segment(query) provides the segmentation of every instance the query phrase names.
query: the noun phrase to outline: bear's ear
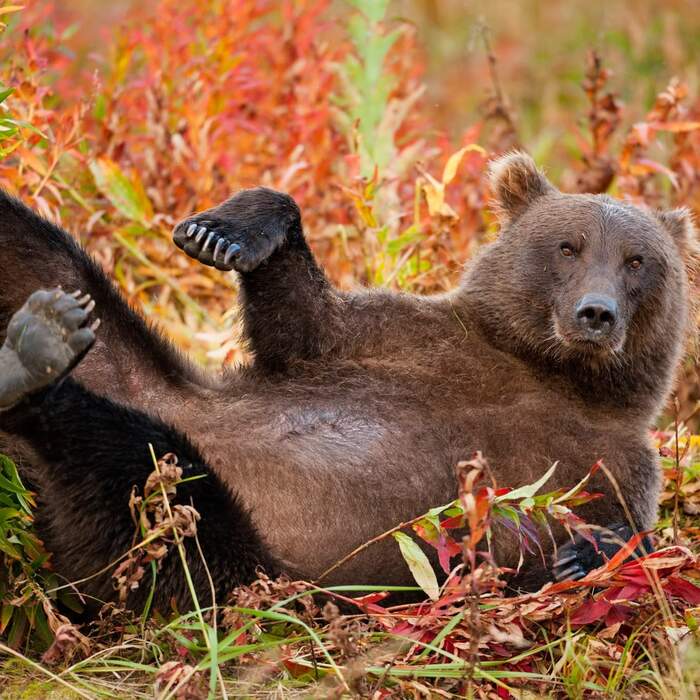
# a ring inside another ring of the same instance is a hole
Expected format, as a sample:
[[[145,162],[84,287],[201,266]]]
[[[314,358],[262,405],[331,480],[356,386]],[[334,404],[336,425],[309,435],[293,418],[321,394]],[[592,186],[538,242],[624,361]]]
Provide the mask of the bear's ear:
[[[698,243],[697,232],[693,220],[693,215],[689,209],[684,207],[680,208],[656,212],[657,218],[671,235],[682,254],[686,254],[697,248]]]
[[[495,198],[495,210],[499,218],[504,223],[519,216],[536,198],[556,191],[554,187],[537,167],[532,158],[525,153],[516,151],[505,155],[491,162],[489,169],[489,176],[491,188]]]

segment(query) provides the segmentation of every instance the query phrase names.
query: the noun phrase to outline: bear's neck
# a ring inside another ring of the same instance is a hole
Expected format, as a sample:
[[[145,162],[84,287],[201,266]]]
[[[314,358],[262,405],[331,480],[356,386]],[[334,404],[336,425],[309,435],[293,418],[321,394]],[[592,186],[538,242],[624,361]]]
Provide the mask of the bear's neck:
[[[503,323],[503,312],[489,307],[489,291],[466,281],[454,295],[451,303],[460,310],[460,318],[467,319],[485,343],[499,351],[518,358],[538,380],[565,394],[573,395],[585,403],[633,412],[636,418],[651,424],[663,407],[672,389],[675,370],[681,357],[682,337],[674,339],[665,336],[662,342],[652,343],[647,337],[642,348],[632,347],[620,358],[613,361],[596,363],[590,360],[560,359],[538,352],[538,347],[514,335],[511,327]]]

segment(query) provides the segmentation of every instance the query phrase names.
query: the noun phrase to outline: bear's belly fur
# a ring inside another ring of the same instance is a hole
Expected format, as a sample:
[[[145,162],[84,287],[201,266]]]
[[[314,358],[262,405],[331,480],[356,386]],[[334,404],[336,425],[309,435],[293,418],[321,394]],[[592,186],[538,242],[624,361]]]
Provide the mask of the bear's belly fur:
[[[600,458],[613,470],[630,499],[629,507],[643,527],[652,526],[656,508],[639,506],[654,504],[659,482],[653,453],[644,442],[634,443],[629,415],[593,420],[582,402],[564,398],[532,376],[513,384],[513,366],[501,363],[479,368],[490,373],[487,388],[475,367],[465,368],[465,355],[456,355],[450,383],[423,376],[419,391],[414,377],[397,374],[394,361],[372,362],[369,370],[356,362],[327,368],[334,381],[324,381],[318,372],[276,382],[246,382],[215,398],[191,399],[182,429],[187,429],[215,471],[248,508],[272,552],[291,573],[312,580],[363,543],[433,507],[456,499],[455,465],[480,450],[487,459],[499,486],[517,487],[536,481],[556,460],[558,468],[543,490],[575,486]],[[406,584],[412,581],[394,540],[376,544],[333,573],[328,582]],[[515,568],[520,554],[514,537],[496,537],[494,550],[499,564]],[[608,497],[581,509],[583,516],[613,520],[621,515],[616,500]],[[608,493],[614,488],[600,473],[588,489]],[[545,553],[551,550],[550,537],[543,533],[542,544]],[[167,418],[178,425],[177,412]],[[496,394],[488,387],[502,387]]]

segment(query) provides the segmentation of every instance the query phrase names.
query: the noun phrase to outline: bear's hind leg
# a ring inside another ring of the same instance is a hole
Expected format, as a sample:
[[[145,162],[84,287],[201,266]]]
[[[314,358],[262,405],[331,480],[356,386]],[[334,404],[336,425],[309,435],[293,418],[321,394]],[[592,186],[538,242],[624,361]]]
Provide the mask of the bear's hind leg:
[[[77,294],[67,294],[60,289],[35,291],[27,301],[13,316],[8,326],[5,342],[0,350],[0,410],[10,408],[27,396],[56,382],[78,363],[95,341],[95,333],[99,320],[88,326],[88,320],[94,304],[88,294],[79,299]]]
[[[154,467],[149,445],[158,457],[174,452],[187,482],[178,484],[176,495],[170,498],[171,505],[193,506],[200,515],[196,534],[206,563],[206,569],[193,538],[184,538],[189,571],[202,606],[210,604],[210,573],[219,602],[237,585],[254,580],[258,566],[275,575],[275,567],[245,508],[217,477],[186,436],[157,419],[90,392],[68,376],[63,381],[32,394],[8,410],[0,412],[0,429],[27,441],[41,458],[38,477],[40,502],[41,536],[52,555],[55,571],[69,582],[87,580],[76,587],[89,598],[105,601],[115,598],[110,575],[120,558],[131,548],[136,529],[128,506],[133,488],[141,492]],[[181,609],[191,609],[192,602],[180,560],[173,548],[162,561],[156,579],[154,605],[166,612],[173,598]],[[139,611],[151,587],[148,569],[139,589],[131,593],[126,605]]]
[[[79,289],[90,294],[99,308],[101,323],[99,336],[89,354],[76,369],[75,376],[94,391],[141,410],[157,410],[171,416],[181,409],[184,396],[219,390],[219,380],[200,371],[172,347],[161,334],[132,309],[102,269],[66,231],[42,218],[0,189],[0,336],[1,345],[10,319],[37,289],[61,288],[69,291]]]
[[[130,548],[135,531],[128,503],[133,488],[142,489],[153,468],[149,444],[159,457],[169,452],[177,455],[185,478],[197,477],[178,486],[173,504],[193,505],[201,517],[197,530],[199,542],[217,593],[222,596],[235,586],[252,580],[259,565],[274,573],[273,565],[245,509],[218,479],[186,437],[163,422],[94,394],[67,376],[94,343],[96,324],[88,325],[93,305],[86,297],[79,299],[60,290],[40,291],[33,293],[10,321],[4,346],[0,350],[0,431],[26,441],[40,458],[34,467],[40,485],[42,536],[54,558],[55,570],[69,580],[89,579],[79,590],[102,601],[114,597],[109,574],[114,562]],[[167,607],[173,597],[181,607],[190,607],[191,601],[177,554],[169,553],[157,577],[155,603]],[[204,597],[210,590],[209,578],[195,545],[190,541],[186,543],[189,568],[198,594]],[[128,601],[133,607],[141,606],[150,586],[146,582]]]

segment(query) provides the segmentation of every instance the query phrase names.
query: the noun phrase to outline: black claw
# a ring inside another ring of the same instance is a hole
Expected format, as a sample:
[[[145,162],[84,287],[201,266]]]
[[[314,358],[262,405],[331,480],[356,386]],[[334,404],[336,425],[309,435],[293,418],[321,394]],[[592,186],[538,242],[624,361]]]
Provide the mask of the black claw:
[[[202,248],[201,253],[207,252],[206,251],[214,235],[214,231],[210,231]]]
[[[229,246],[226,252],[224,259],[224,264],[229,266],[231,259],[241,250],[240,245],[234,243]]]
[[[556,568],[560,568],[572,561],[574,561],[578,556],[575,551],[567,556],[561,557],[557,559],[555,566]]]
[[[173,234],[173,243],[188,255],[203,264],[224,271],[234,269],[243,275],[258,267],[284,246],[285,242],[300,241],[303,237],[298,207],[290,197],[264,188],[258,188],[253,190],[245,190],[218,206],[185,219],[176,225]]]
[[[219,255],[219,254],[225,243],[223,238],[219,238],[216,243],[214,250],[213,257],[214,261],[216,261]]]
[[[596,542],[596,546],[579,534],[575,536],[573,542],[569,542],[559,549],[559,556],[554,563],[554,578],[559,581],[567,579],[575,580],[585,577],[587,573],[601,566],[619,550],[623,544],[633,536],[634,532],[627,524],[615,523],[609,525],[601,531],[590,533]],[[636,551],[630,557],[643,555],[654,550],[649,538],[645,538]]]
[[[571,580],[577,580],[585,576],[585,572],[581,568],[578,563],[573,564],[573,565],[562,571],[558,569],[555,574],[556,581]]]

